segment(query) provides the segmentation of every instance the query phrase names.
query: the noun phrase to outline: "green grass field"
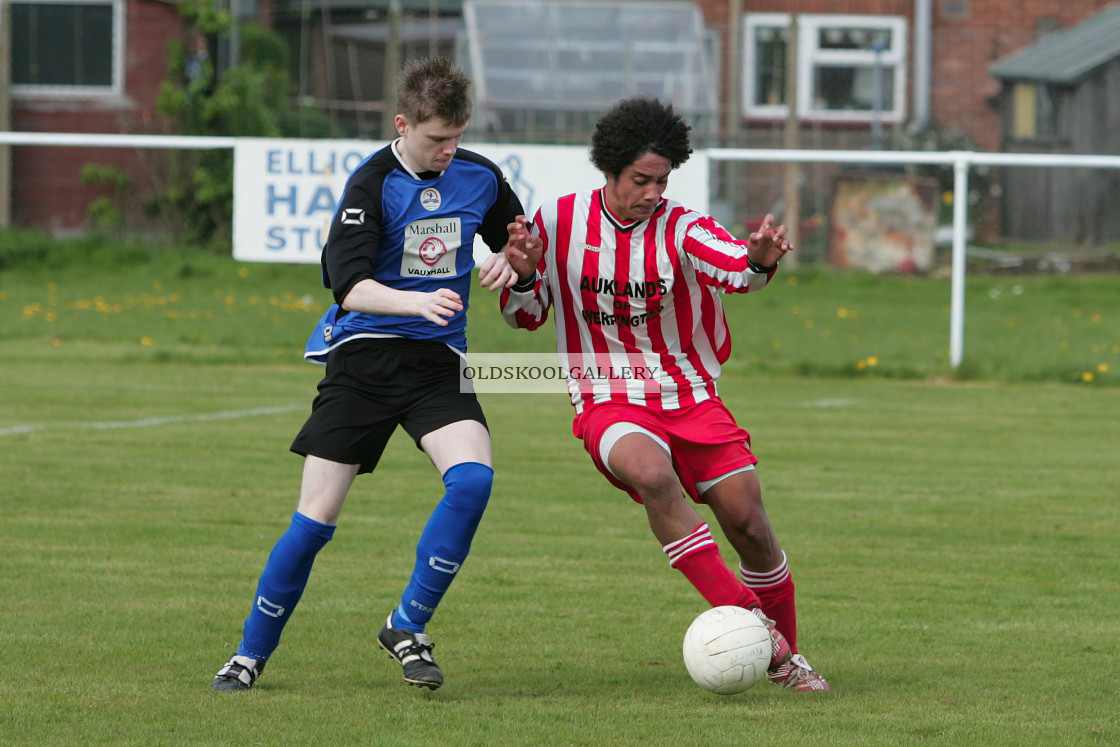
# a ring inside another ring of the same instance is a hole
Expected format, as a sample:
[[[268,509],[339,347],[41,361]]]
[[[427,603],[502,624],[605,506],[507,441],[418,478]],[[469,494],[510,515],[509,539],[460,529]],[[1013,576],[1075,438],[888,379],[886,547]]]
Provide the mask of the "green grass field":
[[[327,299],[314,267],[247,266],[203,254],[169,254],[0,270],[0,744],[36,744],[795,745],[1075,745],[1120,743],[1120,511],[1120,385],[1120,298],[1116,278],[969,278],[964,367],[948,368],[948,281],[802,272],[728,304],[736,345],[720,391],[753,438],[770,515],[798,580],[801,649],[834,686],[832,693],[805,696],[762,685],[733,698],[710,695],[693,686],[680,659],[680,638],[705,603],[666,562],[638,507],[600,478],[570,431],[571,409],[561,395],[487,395],[483,399],[495,441],[496,487],[469,563],[430,627],[448,683],[435,694],[406,687],[372,638],[406,582],[416,537],[442,487],[423,455],[399,435],[376,474],[359,480],[281,645],[254,691],[229,697],[208,690],[209,680],[236,645],[260,569],[295,506],[301,462],[286,449],[307,412],[321,369],[301,362],[298,352]],[[471,348],[478,352],[549,350],[552,338],[505,329],[488,294],[475,292]]]

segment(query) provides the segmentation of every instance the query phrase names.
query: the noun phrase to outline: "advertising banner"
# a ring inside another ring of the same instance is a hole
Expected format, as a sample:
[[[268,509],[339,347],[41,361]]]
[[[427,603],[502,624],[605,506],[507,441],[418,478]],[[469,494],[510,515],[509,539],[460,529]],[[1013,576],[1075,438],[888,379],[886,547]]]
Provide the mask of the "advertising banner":
[[[240,261],[287,263],[317,263],[349,174],[386,142],[352,140],[311,140],[239,138],[235,147],[234,221],[233,256]],[[604,177],[590,163],[586,147],[463,143],[461,147],[480,153],[499,165],[531,217],[543,200],[604,185]],[[709,164],[704,152],[697,152],[679,169],[672,174],[666,195],[698,211],[708,212]],[[475,246],[476,258],[485,256],[489,251],[479,239]]]

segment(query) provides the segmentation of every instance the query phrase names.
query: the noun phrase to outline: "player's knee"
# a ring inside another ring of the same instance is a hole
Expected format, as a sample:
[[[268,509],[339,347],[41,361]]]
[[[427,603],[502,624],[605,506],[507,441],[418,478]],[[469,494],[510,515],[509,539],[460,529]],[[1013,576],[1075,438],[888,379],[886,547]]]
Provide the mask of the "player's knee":
[[[445,499],[449,504],[464,510],[480,512],[485,509],[492,490],[494,474],[492,468],[482,464],[473,462],[467,462],[453,466],[444,473],[443,480],[447,491]]]
[[[660,469],[654,468],[635,472],[624,479],[642,498],[644,503],[652,502],[657,503],[666,502],[671,503],[680,499],[682,495],[682,490],[676,473],[671,469]]]

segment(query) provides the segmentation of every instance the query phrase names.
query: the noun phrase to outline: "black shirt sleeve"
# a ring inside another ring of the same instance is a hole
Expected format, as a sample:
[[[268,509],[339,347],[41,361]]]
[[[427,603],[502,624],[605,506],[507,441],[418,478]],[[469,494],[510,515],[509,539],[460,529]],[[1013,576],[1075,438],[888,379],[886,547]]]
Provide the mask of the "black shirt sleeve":
[[[347,186],[336,214],[333,219],[321,257],[324,285],[333,291],[335,302],[340,304],[353,287],[362,280],[374,278],[374,262],[380,242],[382,176],[378,175],[377,170],[370,168],[367,173],[357,173]]]
[[[493,253],[502,252],[508,240],[507,225],[512,222],[516,216],[524,214],[524,209],[518,197],[499,169],[495,166],[496,175],[498,179],[498,190],[494,203],[484,217],[478,232]]]

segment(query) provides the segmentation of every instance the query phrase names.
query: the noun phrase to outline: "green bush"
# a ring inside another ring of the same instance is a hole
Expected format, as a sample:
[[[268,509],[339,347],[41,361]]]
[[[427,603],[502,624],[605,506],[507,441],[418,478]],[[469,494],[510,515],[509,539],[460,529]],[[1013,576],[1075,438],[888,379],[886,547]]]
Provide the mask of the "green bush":
[[[152,247],[138,242],[123,242],[98,233],[67,239],[55,239],[39,229],[0,230],[0,271],[37,269],[58,270],[71,267],[80,267],[103,270],[146,263],[152,259],[153,253]]]

